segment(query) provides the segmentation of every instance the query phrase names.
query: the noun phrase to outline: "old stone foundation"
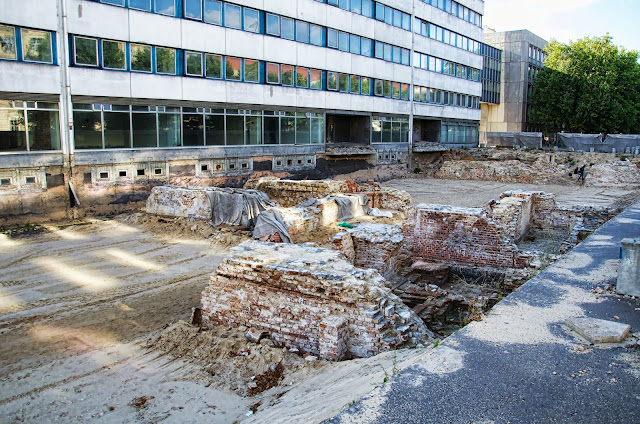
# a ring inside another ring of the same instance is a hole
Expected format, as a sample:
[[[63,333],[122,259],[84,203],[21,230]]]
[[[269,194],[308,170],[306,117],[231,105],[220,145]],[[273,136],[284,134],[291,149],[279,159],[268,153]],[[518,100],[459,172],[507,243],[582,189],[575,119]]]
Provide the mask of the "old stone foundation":
[[[276,343],[329,360],[339,360],[356,357],[368,357],[388,350],[415,345],[425,340],[429,332],[423,322],[413,314],[391,290],[382,276],[375,271],[359,269],[350,264],[340,252],[320,248],[310,245],[290,245],[248,241],[232,249],[232,253],[216,270],[202,296],[203,321],[207,323],[250,327],[257,331],[266,331]]]

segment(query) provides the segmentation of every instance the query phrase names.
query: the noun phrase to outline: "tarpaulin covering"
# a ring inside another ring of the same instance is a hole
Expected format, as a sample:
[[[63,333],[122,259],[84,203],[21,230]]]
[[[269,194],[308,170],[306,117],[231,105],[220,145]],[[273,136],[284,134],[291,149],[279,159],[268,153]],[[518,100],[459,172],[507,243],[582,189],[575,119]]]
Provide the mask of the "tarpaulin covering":
[[[614,147],[616,152],[623,152],[635,154],[636,153],[636,149],[640,148],[640,135],[636,134],[610,134],[606,136],[604,143],[605,147],[609,149],[609,153]]]
[[[253,238],[258,239],[262,237],[278,233],[282,241],[288,243],[292,243],[292,240],[288,232],[285,224],[279,212],[274,209],[261,212],[257,217],[253,233]]]
[[[538,132],[487,132],[487,146],[492,147],[511,147],[534,148],[542,148],[543,134]]]
[[[265,193],[257,190],[239,190],[227,188],[222,188],[213,190],[207,192],[211,204],[212,214],[212,225],[217,226],[224,224],[229,225],[242,225],[247,227],[254,226],[257,218],[266,209],[276,205],[268,197]]]
[[[564,147],[578,151],[584,151],[588,152],[592,150],[595,152],[603,152],[602,134],[587,134],[565,133],[558,133],[557,136],[559,147]]]

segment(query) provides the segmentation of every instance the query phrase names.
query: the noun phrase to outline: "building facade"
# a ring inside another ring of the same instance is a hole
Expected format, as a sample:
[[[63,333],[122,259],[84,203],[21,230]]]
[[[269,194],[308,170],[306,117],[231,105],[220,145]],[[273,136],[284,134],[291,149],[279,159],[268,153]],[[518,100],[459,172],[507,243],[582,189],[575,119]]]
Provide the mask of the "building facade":
[[[490,94],[495,93],[495,79],[483,79],[483,95],[481,106],[480,143],[485,144],[487,132],[533,132],[542,130],[529,122],[530,100],[534,80],[543,65],[544,55],[544,49],[548,43],[543,39],[527,30],[499,32],[488,29],[484,31],[484,44],[481,48],[485,57],[485,64],[493,68],[497,56],[501,56],[498,97]],[[489,70],[485,67],[486,77],[494,77]]]
[[[140,204],[156,184],[239,185],[251,176],[323,177],[380,165],[406,166],[414,142],[429,141],[468,146],[477,146],[480,114],[483,0],[383,0],[277,0],[7,0],[0,21],[0,219],[47,215],[51,217],[113,212]]]

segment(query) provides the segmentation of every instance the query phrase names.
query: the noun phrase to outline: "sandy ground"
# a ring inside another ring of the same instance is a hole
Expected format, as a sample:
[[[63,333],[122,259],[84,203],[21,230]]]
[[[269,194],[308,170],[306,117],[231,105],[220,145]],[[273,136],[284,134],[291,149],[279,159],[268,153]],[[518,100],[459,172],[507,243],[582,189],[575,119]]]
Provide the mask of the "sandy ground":
[[[284,387],[275,387],[253,397],[243,397],[222,381],[217,381],[202,363],[151,348],[148,344],[170,323],[189,319],[192,307],[199,306],[200,294],[214,269],[231,247],[247,235],[212,229],[201,223],[158,222],[139,214],[108,221],[93,221],[86,225],[52,228],[49,232],[12,239],[0,234],[0,422],[134,422],[205,422],[209,423],[254,422],[321,422],[362,397],[396,372],[428,354],[428,349],[391,352],[374,358],[301,368],[300,373],[288,375]],[[410,191],[416,203],[448,203],[464,206],[482,206],[505,190],[531,187],[520,184],[414,179],[389,181],[385,185]],[[630,190],[534,186],[557,194],[560,203],[612,204],[629,194]]]

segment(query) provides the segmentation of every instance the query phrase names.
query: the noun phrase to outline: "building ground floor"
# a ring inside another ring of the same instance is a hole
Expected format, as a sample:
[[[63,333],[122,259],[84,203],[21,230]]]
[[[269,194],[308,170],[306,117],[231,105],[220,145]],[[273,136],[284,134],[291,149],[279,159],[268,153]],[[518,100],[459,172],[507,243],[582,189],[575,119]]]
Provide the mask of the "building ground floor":
[[[421,116],[350,111],[289,108],[266,108],[260,105],[175,102],[144,99],[105,98],[74,96],[70,102],[61,102],[58,95],[7,93],[0,93],[0,225],[72,218],[80,216],[110,214],[142,207],[152,187],[160,184],[223,186],[241,186],[249,178],[268,175],[296,179],[320,179],[383,166],[403,170],[410,169],[411,156],[417,145],[426,143],[455,147],[476,147],[478,143],[478,122]]]

